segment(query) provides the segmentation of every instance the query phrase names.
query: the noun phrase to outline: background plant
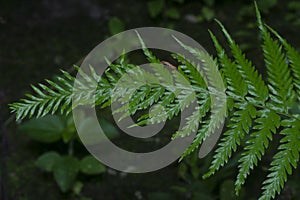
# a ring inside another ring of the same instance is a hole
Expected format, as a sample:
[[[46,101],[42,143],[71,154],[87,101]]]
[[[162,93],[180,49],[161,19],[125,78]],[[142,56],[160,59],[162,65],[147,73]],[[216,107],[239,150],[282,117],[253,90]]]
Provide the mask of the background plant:
[[[82,196],[81,191],[84,185],[84,181],[79,179],[79,173],[83,174],[86,176],[96,176],[106,172],[106,167],[104,166],[92,156],[87,154],[83,154],[81,155],[75,152],[77,148],[74,147],[81,143],[77,135],[73,121],[72,116],[51,115],[47,115],[43,117],[32,119],[20,125],[19,129],[35,141],[46,144],[52,144],[53,148],[50,150],[44,151],[43,154],[38,157],[35,163],[36,166],[45,172],[53,174],[53,177],[61,191],[64,193],[71,191],[75,196],[81,199],[89,199],[86,197]],[[118,131],[108,122],[102,120],[103,128],[107,130],[109,134],[108,137],[112,139],[118,135]],[[89,124],[91,120],[87,117],[82,125],[81,129],[90,129]],[[60,146],[68,152],[59,153]]]

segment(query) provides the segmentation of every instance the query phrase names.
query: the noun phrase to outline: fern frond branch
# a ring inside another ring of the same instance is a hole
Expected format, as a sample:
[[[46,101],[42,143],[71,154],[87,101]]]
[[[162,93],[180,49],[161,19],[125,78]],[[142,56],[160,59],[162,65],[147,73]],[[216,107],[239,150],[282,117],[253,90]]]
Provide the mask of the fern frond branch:
[[[300,145],[300,128],[299,123],[295,120],[286,120],[281,124],[285,129],[280,132],[284,137],[280,140],[280,145],[278,148],[279,152],[276,153],[271,164],[271,168],[269,169],[270,173],[268,174],[267,178],[263,183],[263,195],[258,200],[268,200],[275,197],[275,195],[279,193],[284,186],[284,185],[287,180],[287,176],[292,174],[292,169],[297,167],[299,161]]]
[[[231,49],[232,54],[236,61],[238,68],[238,69],[245,80],[247,81],[249,93],[254,97],[248,99],[255,101],[263,106],[269,97],[269,93],[268,89],[266,85],[262,79],[261,75],[259,75],[256,69],[253,65],[252,62],[247,59],[245,55],[240,48],[232,38],[224,26],[220,21],[216,20],[216,21],[219,25],[221,27],[222,31],[227,39],[228,42]]]
[[[279,45],[278,41],[272,39],[270,34],[262,22],[260,13],[256,5],[256,13],[258,24],[259,29],[263,39],[263,52],[268,75],[268,80],[269,84],[268,85],[270,93],[270,102],[273,106],[273,107],[282,112],[288,112],[288,109],[290,109],[294,101],[295,94],[294,92],[292,79],[289,68],[288,64],[286,61],[286,57],[282,49],[281,45]]]
[[[274,29],[267,25],[266,25],[271,32],[278,38],[284,47],[287,53],[287,62],[289,62],[293,73],[292,72],[293,77],[293,81],[297,94],[299,102],[300,100],[300,53],[293,47],[283,38],[279,35],[279,33],[274,30]]]
[[[242,157],[239,160],[240,164],[239,165],[239,172],[237,176],[237,179],[235,183],[235,188],[237,195],[241,188],[250,172],[258,163],[262,157],[265,153],[265,149],[268,149],[269,141],[272,140],[272,134],[276,133],[277,128],[280,126],[280,117],[275,112],[268,110],[261,110],[257,112],[259,117],[255,120],[256,124],[253,129],[257,131],[251,134],[251,139],[247,141],[247,145],[244,149],[246,150],[242,153]]]

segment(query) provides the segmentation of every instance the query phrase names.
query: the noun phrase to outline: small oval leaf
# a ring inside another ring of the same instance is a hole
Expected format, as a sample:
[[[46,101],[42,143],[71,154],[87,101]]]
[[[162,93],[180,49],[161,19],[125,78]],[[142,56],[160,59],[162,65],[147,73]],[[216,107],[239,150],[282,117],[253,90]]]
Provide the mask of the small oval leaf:
[[[79,170],[80,164],[80,162],[75,158],[70,156],[66,156],[59,159],[54,165],[53,169],[54,177],[58,185],[62,192],[67,192],[73,185],[76,179],[77,174]]]
[[[80,167],[81,172],[85,174],[92,175],[100,174],[106,171],[106,170],[105,166],[100,163],[97,159],[92,156],[86,156],[81,160]]]
[[[35,162],[36,166],[45,171],[50,172],[52,171],[53,167],[56,162],[56,161],[60,159],[60,155],[57,153],[53,151],[49,151],[40,156]]]

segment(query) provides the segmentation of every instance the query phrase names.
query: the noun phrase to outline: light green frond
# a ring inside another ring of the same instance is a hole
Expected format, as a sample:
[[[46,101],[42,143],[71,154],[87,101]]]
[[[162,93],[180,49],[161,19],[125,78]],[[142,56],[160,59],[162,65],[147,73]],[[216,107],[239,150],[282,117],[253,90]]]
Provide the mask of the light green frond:
[[[66,106],[61,106],[71,102],[73,87],[71,83],[74,79],[68,72],[62,71],[64,76],[59,78],[54,82],[47,80],[48,86],[44,84],[40,84],[37,86],[31,86],[35,94],[36,95],[27,94],[27,99],[22,99],[20,102],[11,104],[9,105],[12,112],[16,112],[16,120],[23,119],[26,117],[34,117],[32,116],[40,117],[44,116],[48,114],[54,114],[58,110],[63,113],[67,109]]]

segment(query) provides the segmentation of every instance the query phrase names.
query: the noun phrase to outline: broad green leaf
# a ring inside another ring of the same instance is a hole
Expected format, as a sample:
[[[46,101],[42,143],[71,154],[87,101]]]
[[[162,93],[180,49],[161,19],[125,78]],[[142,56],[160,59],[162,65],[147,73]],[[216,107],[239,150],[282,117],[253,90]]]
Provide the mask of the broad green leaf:
[[[24,123],[19,127],[21,131],[23,131],[30,137],[35,140],[42,142],[49,143],[58,141],[61,137],[62,131],[64,130],[65,126],[64,122],[62,118],[62,117],[54,115],[48,115],[44,117],[32,119]]]
[[[92,175],[100,174],[106,171],[106,170],[105,166],[100,163],[97,159],[92,156],[87,156],[83,158],[80,163],[80,168],[81,172],[85,174]]]
[[[66,127],[64,131],[62,133],[62,138],[65,143],[67,143],[71,141],[74,137],[76,134],[76,129],[75,127],[73,118],[70,116],[68,116],[66,120]]]
[[[76,135],[76,132],[67,130],[66,130],[62,132],[62,138],[64,142],[65,143],[66,143],[70,142],[75,135]]]
[[[73,187],[75,181],[77,176],[77,174],[80,168],[80,162],[74,157],[69,156],[65,156],[57,160],[53,167],[53,171],[54,177],[58,185],[62,192],[66,192]]]
[[[56,152],[52,151],[48,151],[50,152],[47,152],[42,155],[36,160],[35,165],[41,169],[48,172],[51,172],[55,163],[60,159],[60,155]]]

